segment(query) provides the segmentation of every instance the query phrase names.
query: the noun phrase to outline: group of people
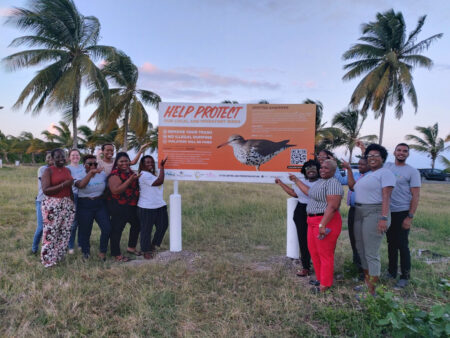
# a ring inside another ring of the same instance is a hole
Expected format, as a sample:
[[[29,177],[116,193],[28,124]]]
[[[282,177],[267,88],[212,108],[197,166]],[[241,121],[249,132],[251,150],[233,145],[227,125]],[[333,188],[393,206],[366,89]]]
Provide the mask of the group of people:
[[[153,156],[145,155],[138,161],[146,147],[144,144],[132,162],[126,152],[119,152],[114,159],[114,145],[105,143],[97,155],[84,155],[80,165],[81,155],[77,149],[72,149],[68,155],[70,164],[66,166],[66,155],[63,149],[55,149],[46,156],[46,165],[38,169],[38,194],[36,201],[37,226],[32,245],[32,252],[37,255],[42,237],[41,258],[42,264],[46,267],[54,266],[65,256],[66,252],[74,253],[75,240],[78,234],[78,246],[81,250],[84,259],[90,259],[90,239],[94,221],[98,224],[101,233],[100,237],[99,254],[100,259],[105,260],[109,243],[111,255],[117,262],[126,262],[131,259],[121,253],[120,244],[123,231],[128,222],[130,226],[127,253],[149,259],[153,258],[157,249],[161,244],[168,226],[167,206],[163,198],[164,168],[167,158],[161,160],[158,174]],[[131,167],[139,161],[138,172],[134,172]],[[140,236],[141,252],[136,248]],[[156,229],[152,237],[154,224]]]
[[[409,146],[404,143],[397,144],[394,151],[395,163],[385,163],[388,153],[382,145],[371,144],[366,148],[363,143],[358,141],[357,146],[361,149],[362,155],[358,163],[358,173],[354,175],[349,163],[343,160],[342,167],[348,172],[344,178],[337,169],[337,164],[332,153],[326,150],[322,151],[317,155],[317,160],[306,161],[301,170],[304,178],[300,179],[292,173],[289,177],[293,184],[292,188],[278,179],[274,180],[291,196],[299,199],[293,218],[297,228],[301,259],[303,269],[296,272],[299,277],[311,276],[311,258],[317,279],[311,279],[312,291],[318,293],[327,291],[333,285],[334,263],[334,255],[337,241],[342,229],[342,221],[339,209],[344,192],[342,185],[348,184],[347,203],[350,207],[348,217],[348,229],[352,252],[353,262],[358,268],[370,294],[375,296],[375,289],[381,274],[380,246],[385,233],[387,238],[389,264],[386,278],[397,279],[399,254],[401,274],[395,288],[405,288],[410,278],[411,260],[408,239],[410,227],[419,203],[421,180],[419,171],[405,163],[409,153]]]

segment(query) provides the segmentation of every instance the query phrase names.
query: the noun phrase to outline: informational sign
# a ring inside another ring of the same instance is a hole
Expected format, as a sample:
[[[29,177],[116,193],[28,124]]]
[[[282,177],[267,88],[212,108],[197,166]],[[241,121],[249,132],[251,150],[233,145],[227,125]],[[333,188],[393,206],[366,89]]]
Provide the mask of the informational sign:
[[[289,172],[298,172],[305,161],[313,158],[315,129],[315,116],[316,106],[308,104],[217,104],[195,103],[171,103],[165,102],[159,104],[159,124],[158,155],[159,159],[169,156],[165,168],[165,178],[171,180],[188,180],[273,183],[276,177],[287,177]]]

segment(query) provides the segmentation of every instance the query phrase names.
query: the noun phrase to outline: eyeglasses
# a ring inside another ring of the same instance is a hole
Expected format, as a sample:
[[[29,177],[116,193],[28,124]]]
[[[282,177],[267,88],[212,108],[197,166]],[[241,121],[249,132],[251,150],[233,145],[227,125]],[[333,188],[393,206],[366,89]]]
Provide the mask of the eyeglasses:
[[[97,167],[98,165],[99,164],[95,162],[93,163],[87,163],[85,164],[89,166],[93,166]]]
[[[367,158],[369,158],[367,159],[372,158],[381,157],[381,155],[379,154],[370,154],[365,157]]]

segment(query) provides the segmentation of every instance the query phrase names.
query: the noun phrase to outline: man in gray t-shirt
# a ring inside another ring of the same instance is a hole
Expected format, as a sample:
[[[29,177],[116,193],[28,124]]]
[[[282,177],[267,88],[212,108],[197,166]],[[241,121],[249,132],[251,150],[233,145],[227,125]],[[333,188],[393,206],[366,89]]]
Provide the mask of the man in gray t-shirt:
[[[398,267],[398,252],[400,252],[400,260],[401,274],[400,279],[396,285],[396,288],[404,288],[408,283],[410,276],[411,263],[410,252],[408,244],[408,237],[413,217],[418,205],[420,192],[421,182],[420,174],[418,170],[405,163],[409,155],[409,147],[406,143],[401,143],[396,146],[394,153],[395,163],[385,163],[384,168],[389,169],[396,177],[396,184],[391,196],[390,211],[391,209],[391,225],[387,233],[388,248],[389,266],[388,271],[390,277],[396,278]]]

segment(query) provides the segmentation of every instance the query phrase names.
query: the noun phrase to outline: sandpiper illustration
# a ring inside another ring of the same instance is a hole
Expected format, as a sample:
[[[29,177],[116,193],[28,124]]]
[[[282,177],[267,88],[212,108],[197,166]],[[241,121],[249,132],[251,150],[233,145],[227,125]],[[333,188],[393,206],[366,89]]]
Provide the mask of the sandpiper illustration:
[[[227,145],[231,145],[233,148],[234,155],[238,161],[246,165],[255,166],[258,172],[260,166],[270,160],[278,154],[286,149],[296,145],[288,144],[289,140],[285,140],[278,142],[274,142],[269,140],[259,139],[253,139],[245,140],[241,135],[231,135],[228,139],[228,141],[218,146],[217,148]]]

